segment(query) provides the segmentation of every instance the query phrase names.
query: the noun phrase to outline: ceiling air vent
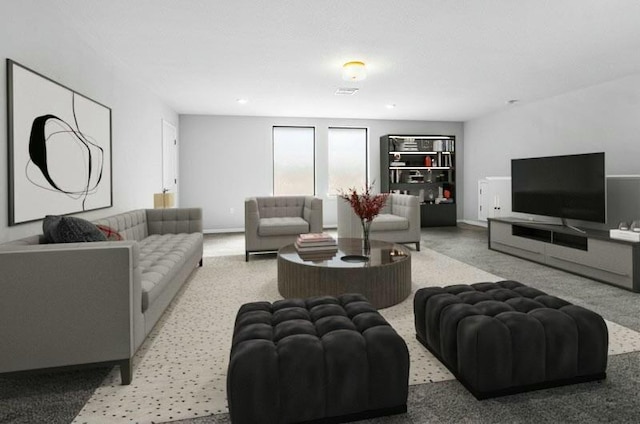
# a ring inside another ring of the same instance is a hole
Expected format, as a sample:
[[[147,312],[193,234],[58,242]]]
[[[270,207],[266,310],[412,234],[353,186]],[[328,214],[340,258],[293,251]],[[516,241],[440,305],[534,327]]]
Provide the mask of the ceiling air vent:
[[[353,95],[360,89],[356,88],[338,88],[334,94],[337,95]]]

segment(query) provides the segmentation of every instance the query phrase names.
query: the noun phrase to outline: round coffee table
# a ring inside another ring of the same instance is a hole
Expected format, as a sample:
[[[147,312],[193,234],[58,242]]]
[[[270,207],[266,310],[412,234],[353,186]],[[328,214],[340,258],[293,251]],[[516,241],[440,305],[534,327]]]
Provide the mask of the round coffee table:
[[[363,256],[363,239],[341,238],[337,240],[338,248],[337,253],[329,253],[332,257],[317,255],[310,255],[310,259],[302,259],[293,244],[285,246],[278,251],[278,289],[283,298],[303,298],[322,295],[330,295],[335,296],[346,293],[362,293],[375,308],[385,308],[401,302],[411,294],[411,255],[409,250],[401,245],[371,239],[371,249],[365,261],[357,258]]]

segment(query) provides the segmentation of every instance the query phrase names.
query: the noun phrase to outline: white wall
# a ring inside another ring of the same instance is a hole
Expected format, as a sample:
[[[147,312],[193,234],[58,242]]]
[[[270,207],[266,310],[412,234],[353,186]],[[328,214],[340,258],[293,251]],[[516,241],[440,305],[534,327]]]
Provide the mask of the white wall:
[[[606,155],[605,164],[608,175],[640,174],[640,73],[617,80],[585,88],[562,95],[532,103],[513,106],[504,111],[465,122],[464,181],[464,220],[477,221],[478,201],[477,190],[471,188],[476,187],[479,179],[488,176],[510,176],[510,160],[514,158],[581,153],[604,151]]]
[[[0,18],[0,58],[9,58],[21,64],[111,108],[112,112],[112,146],[113,208],[78,214],[84,218],[93,219],[136,208],[153,207],[152,194],[162,188],[161,118],[178,126],[178,115],[150,92],[140,89],[140,84],[128,76],[106,52],[95,51],[71,28],[52,2],[29,0],[3,2]],[[8,172],[7,135],[6,67],[4,61],[0,66],[0,80],[2,84],[0,99],[0,173],[0,242],[14,239],[41,232],[41,221],[8,227],[8,188],[6,177]]]
[[[253,196],[267,196],[272,194],[272,126],[312,126],[316,128],[316,182],[318,195],[323,198],[324,225],[330,227],[336,224],[336,199],[326,197],[327,132],[329,127],[364,127],[369,129],[369,171],[370,181],[375,180],[375,190],[380,190],[380,136],[393,133],[414,134],[440,134],[456,136],[457,168],[458,181],[462,180],[463,155],[464,149],[462,122],[450,122],[335,119],[180,115],[180,156],[181,206],[203,206],[203,224],[205,231],[242,231],[244,227],[244,199]],[[457,189],[459,215],[462,210],[463,187],[459,185]]]

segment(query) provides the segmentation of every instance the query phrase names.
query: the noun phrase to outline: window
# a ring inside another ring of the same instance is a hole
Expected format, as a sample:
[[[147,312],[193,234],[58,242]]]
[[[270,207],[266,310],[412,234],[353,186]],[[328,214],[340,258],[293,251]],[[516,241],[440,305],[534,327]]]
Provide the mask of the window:
[[[328,128],[328,187],[330,195],[335,195],[350,188],[362,189],[368,185],[367,176],[367,128]]]
[[[315,195],[314,156],[315,150],[315,129],[311,127],[273,127],[273,189],[274,195]]]

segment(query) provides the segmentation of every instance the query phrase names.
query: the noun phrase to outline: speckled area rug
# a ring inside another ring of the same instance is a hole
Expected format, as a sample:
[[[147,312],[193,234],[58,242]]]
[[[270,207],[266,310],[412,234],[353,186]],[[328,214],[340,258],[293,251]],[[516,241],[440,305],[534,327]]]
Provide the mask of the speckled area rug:
[[[157,423],[199,417],[227,412],[226,395],[226,373],[235,314],[243,303],[262,300],[274,301],[281,298],[277,290],[275,256],[253,257],[250,262],[245,262],[244,255],[205,257],[204,266],[196,271],[168,309],[136,355],[133,382],[128,386],[120,385],[119,370],[115,367],[77,416],[73,423]],[[421,252],[412,252],[412,270],[413,292],[422,287],[501,280],[502,278],[423,247]],[[410,384],[414,385],[454,379],[450,372],[416,341],[413,320],[413,294],[404,301],[392,307],[380,311],[407,343],[411,359]],[[640,333],[607,321],[610,337],[609,354],[613,355],[640,350]]]

